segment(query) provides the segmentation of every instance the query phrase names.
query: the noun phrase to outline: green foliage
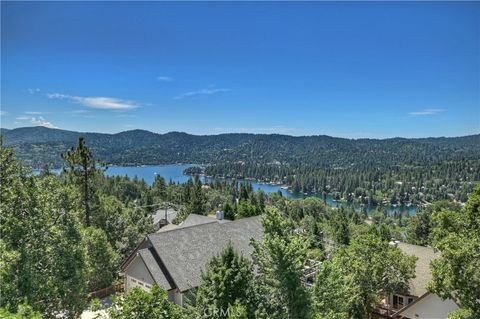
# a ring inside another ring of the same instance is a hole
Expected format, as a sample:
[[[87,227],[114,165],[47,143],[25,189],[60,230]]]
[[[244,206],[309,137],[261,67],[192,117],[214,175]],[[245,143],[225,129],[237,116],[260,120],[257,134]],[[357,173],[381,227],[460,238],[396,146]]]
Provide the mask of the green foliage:
[[[441,252],[441,257],[433,261],[431,265],[433,278],[430,289],[443,298],[450,298],[454,300],[466,311],[470,311],[473,317],[480,317],[480,268],[477,266],[480,265],[480,184],[470,196],[466,207],[458,212],[444,210],[434,213],[432,217],[435,227],[432,233],[433,243],[433,247]]]
[[[82,246],[77,244],[82,240],[76,215],[72,213],[73,196],[68,188],[63,187],[58,178],[46,175],[42,178],[36,178],[27,173],[15,160],[11,151],[2,145],[0,149],[0,170],[1,174],[0,195],[0,209],[2,217],[0,222],[1,244],[0,265],[8,265],[0,269],[0,306],[16,311],[18,307],[26,301],[33,309],[40,312],[46,317],[53,317],[57,312],[62,312],[68,317],[75,317],[84,307],[84,264]]]
[[[115,195],[100,194],[98,197],[98,207],[94,216],[93,223],[96,227],[102,229],[105,233],[109,243],[119,257],[118,261],[124,260],[134,249],[145,236],[145,235],[153,232],[153,221],[149,212],[134,208],[127,207]],[[117,195],[123,196],[125,194],[120,191]]]
[[[202,273],[202,285],[198,288],[197,297],[197,309],[201,317],[215,319],[226,318],[235,311],[245,311],[249,318],[253,318],[253,307],[252,303],[253,287],[253,267],[250,261],[239,255],[234,249],[230,242],[219,256],[213,257]],[[248,309],[240,307],[239,305],[249,305]],[[237,308],[233,307],[237,303]]]
[[[248,314],[247,307],[243,305],[239,302],[238,301],[229,309],[231,309],[230,314],[227,318],[228,319],[247,319],[249,318]]]
[[[352,281],[352,277],[346,274],[339,268],[337,264],[327,260],[322,266],[316,276],[312,294],[313,296],[313,307],[315,315],[315,318],[322,319],[330,318],[341,319],[350,319],[352,311],[356,302],[357,293],[355,284]]]
[[[332,221],[333,237],[335,242],[339,245],[348,245],[350,238],[349,221],[347,218],[343,209],[339,209],[334,211]]]
[[[168,300],[166,294],[162,289],[155,285],[154,285],[149,293],[138,288],[134,288],[128,292],[125,296],[117,298],[108,312],[110,319],[130,319],[134,318],[143,319],[187,319],[180,308]]]
[[[0,318],[5,319],[41,319],[42,317],[40,313],[33,310],[29,305],[25,304],[20,304],[16,313],[12,313],[8,311],[8,310],[4,308],[0,308]]]
[[[324,263],[315,281],[314,294],[315,311],[328,317],[335,313],[346,318],[371,318],[373,309],[377,306],[382,296],[397,291],[407,288],[409,280],[414,277],[415,262],[416,258],[412,256],[407,256],[401,252],[399,248],[390,246],[388,242],[375,235],[365,235],[353,239],[350,245],[344,247],[334,254],[332,259]]]
[[[472,311],[465,309],[459,309],[449,314],[448,319],[477,319],[478,317],[479,316],[475,316]]]
[[[97,311],[102,309],[102,305],[99,299],[97,298],[95,298],[91,300],[90,305],[90,310],[93,311]]]
[[[257,292],[260,300],[257,316],[261,318],[307,318],[309,314],[309,296],[301,280],[302,276],[301,271],[306,258],[306,251],[308,243],[300,236],[293,233],[293,224],[282,216],[276,209],[267,208],[263,216],[262,223],[264,227],[264,237],[262,242],[251,241],[254,248],[253,257],[255,266],[258,267],[259,275],[257,279]]]
[[[95,160],[92,155],[91,150],[86,146],[84,138],[80,137],[76,148],[73,147],[65,154],[60,155],[66,162],[67,166],[64,170],[71,181],[71,182],[77,186],[81,195],[85,218],[85,224],[88,228],[90,224],[92,202],[94,201],[94,180],[102,170],[97,167],[103,163]]]
[[[117,256],[108,241],[105,233],[103,230],[93,227],[89,227],[83,230],[83,245],[85,249],[86,282],[89,291],[95,291],[110,286],[114,279],[114,273],[117,263]]]
[[[460,209],[460,205],[449,201],[443,200],[424,207],[419,207],[416,215],[412,217],[412,220],[410,224],[407,228],[407,242],[418,245],[426,246],[431,244],[431,236],[432,230],[435,226],[432,221],[431,217],[433,213],[443,210],[447,210],[454,211],[458,212]]]

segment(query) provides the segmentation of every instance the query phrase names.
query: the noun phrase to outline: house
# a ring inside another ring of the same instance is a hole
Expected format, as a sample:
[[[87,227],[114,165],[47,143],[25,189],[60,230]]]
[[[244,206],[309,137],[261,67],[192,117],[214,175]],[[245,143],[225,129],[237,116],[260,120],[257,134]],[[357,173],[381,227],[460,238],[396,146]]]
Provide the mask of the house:
[[[158,232],[148,235],[121,266],[124,277],[125,292],[134,287],[149,290],[155,283],[167,292],[169,300],[183,306],[184,299],[188,297],[188,292],[201,284],[201,271],[211,259],[222,251],[230,240],[236,251],[245,256],[249,257],[253,249],[250,244],[251,237],[259,241],[262,237],[263,231],[260,217],[258,216],[232,221],[218,220],[212,217],[190,214],[182,224],[178,225],[171,224],[162,228]]]
[[[166,225],[170,225],[176,217],[177,216],[177,212],[174,208],[170,207],[167,207],[167,209],[159,209],[152,214],[154,229],[157,230],[165,226]]]
[[[458,305],[451,299],[443,300],[435,294],[428,292],[427,287],[432,278],[432,274],[430,268],[431,261],[439,257],[439,253],[434,251],[431,247],[418,246],[399,242],[393,243],[398,246],[405,254],[417,256],[415,271],[416,277],[410,281],[408,289],[404,291],[400,291],[387,297],[383,306],[387,311],[385,317],[399,319],[417,318],[422,319],[440,319],[447,318],[449,313],[458,309]]]

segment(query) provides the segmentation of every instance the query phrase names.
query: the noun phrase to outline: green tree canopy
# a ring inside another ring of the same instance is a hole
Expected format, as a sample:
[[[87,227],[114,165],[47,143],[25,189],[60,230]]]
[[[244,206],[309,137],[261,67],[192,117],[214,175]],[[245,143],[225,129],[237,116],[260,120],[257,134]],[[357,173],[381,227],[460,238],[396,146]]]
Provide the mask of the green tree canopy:
[[[84,263],[82,247],[78,243],[82,241],[78,223],[72,205],[72,195],[69,189],[64,187],[56,176],[47,176],[37,178],[28,173],[15,159],[11,150],[0,146],[0,209],[2,217],[0,223],[1,242],[0,265],[2,265],[0,272],[0,307],[6,307],[15,313],[18,307],[26,301],[35,311],[40,311],[44,317],[53,317],[60,312],[69,317],[76,317],[84,306]]]
[[[112,283],[114,278],[114,274],[117,264],[117,257],[110,244],[104,231],[100,229],[91,226],[83,230],[83,243],[85,250],[85,261],[87,286],[89,291],[93,291],[110,286]]]
[[[377,306],[384,295],[407,288],[409,280],[414,277],[414,273],[416,257],[404,255],[398,247],[394,247],[376,235],[370,234],[357,237],[348,245],[336,252],[331,260],[324,263],[315,282],[314,297],[317,313],[333,314],[337,309],[341,313],[347,314],[347,318],[371,318],[373,309]]]
[[[188,319],[182,312],[182,309],[168,300],[165,292],[160,288],[154,284],[150,292],[145,291],[138,288],[134,288],[125,295],[117,298],[108,312],[110,319],[130,319],[134,318],[141,319]]]
[[[253,307],[252,302],[253,286],[253,267],[251,262],[244,257],[239,255],[234,249],[230,241],[224,250],[217,256],[213,257],[202,274],[203,281],[197,292],[197,306],[200,316],[213,319],[222,318],[226,318],[231,314],[232,308],[235,303],[240,304],[245,306],[249,305],[249,317],[253,318]]]
[[[306,252],[308,244],[301,236],[294,234],[292,222],[284,217],[275,209],[267,208],[261,221],[264,227],[264,237],[261,242],[251,241],[254,248],[253,256],[255,265],[258,269],[257,288],[260,300],[259,305],[258,316],[262,318],[307,318],[309,314],[309,296],[302,281],[302,269],[306,259]]]
[[[477,185],[476,189],[470,196],[465,208],[457,212],[444,210],[434,213],[432,217],[435,227],[432,234],[433,240],[433,247],[441,252],[441,257],[433,261],[431,266],[432,270],[433,280],[430,286],[431,291],[436,293],[443,298],[450,298],[457,302],[465,311],[471,312],[473,318],[480,317],[480,207],[480,185]]]

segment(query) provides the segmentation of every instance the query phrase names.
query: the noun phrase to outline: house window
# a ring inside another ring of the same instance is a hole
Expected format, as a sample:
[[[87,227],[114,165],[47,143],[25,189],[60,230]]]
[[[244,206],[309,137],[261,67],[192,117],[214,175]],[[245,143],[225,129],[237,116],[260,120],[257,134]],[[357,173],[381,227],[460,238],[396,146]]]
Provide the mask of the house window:
[[[413,298],[408,298],[408,304],[410,304],[415,300]]]
[[[399,309],[403,308],[404,304],[404,297],[396,295],[393,295],[393,305],[392,305],[394,309]]]

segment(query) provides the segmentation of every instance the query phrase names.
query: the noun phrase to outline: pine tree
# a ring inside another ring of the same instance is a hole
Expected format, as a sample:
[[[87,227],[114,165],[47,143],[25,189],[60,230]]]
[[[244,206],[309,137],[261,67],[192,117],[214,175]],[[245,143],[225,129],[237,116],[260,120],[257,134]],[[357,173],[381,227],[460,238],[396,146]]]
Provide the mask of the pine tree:
[[[93,158],[91,151],[86,145],[83,137],[80,137],[76,148],[72,148],[65,154],[61,155],[62,159],[66,162],[67,166],[65,170],[72,182],[79,188],[81,195],[85,218],[85,224],[87,228],[91,225],[91,218],[92,202],[94,199],[94,184],[93,180],[98,173],[102,171],[103,164]]]

